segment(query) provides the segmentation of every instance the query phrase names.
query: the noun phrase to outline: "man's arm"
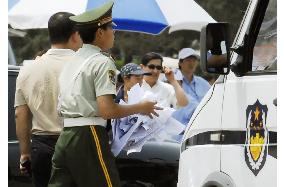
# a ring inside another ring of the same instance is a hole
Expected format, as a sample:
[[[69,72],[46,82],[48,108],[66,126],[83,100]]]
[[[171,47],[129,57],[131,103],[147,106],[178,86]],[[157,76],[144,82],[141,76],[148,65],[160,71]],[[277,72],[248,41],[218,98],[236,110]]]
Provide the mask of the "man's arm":
[[[180,107],[183,107],[187,105],[188,104],[188,100],[185,93],[183,89],[178,82],[174,77],[174,75],[173,71],[168,68],[165,68],[165,75],[170,84],[174,87],[175,92],[177,101],[177,105]]]
[[[183,107],[188,105],[188,100],[185,93],[183,89],[177,81],[176,79],[175,81],[174,81],[170,83],[174,88],[176,95],[177,100],[177,104],[179,107]]]
[[[97,100],[99,109],[101,116],[105,119],[113,119],[125,117],[133,114],[140,113],[146,115],[147,115],[152,118],[153,114],[157,116],[159,115],[154,111],[157,110],[161,110],[161,108],[159,107],[153,106],[157,103],[154,102],[146,101],[141,102],[137,104],[129,105],[120,105],[115,103],[113,99],[112,95],[103,95],[98,97],[97,96]]]
[[[22,106],[17,106],[15,110],[16,128],[16,133],[19,141],[21,158],[20,159],[21,162],[25,161],[30,159],[30,126],[29,124],[31,120],[31,113],[29,107],[26,105],[20,105]]]

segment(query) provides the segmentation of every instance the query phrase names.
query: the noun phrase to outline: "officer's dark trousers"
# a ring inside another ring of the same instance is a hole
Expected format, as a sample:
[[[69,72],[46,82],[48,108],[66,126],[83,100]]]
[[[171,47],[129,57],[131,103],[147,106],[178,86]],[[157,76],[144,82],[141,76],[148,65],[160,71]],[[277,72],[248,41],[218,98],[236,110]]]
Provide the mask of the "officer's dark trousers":
[[[100,126],[81,126],[79,127],[72,127],[64,128],[57,142],[54,155],[52,159],[52,173],[48,187],[116,187],[121,186],[120,181],[113,154],[111,153],[107,133],[104,127]]]
[[[54,135],[32,135],[31,152],[31,158],[32,176],[35,187],[47,187],[51,172],[52,165],[51,161],[54,151],[56,142],[58,138],[58,136]]]

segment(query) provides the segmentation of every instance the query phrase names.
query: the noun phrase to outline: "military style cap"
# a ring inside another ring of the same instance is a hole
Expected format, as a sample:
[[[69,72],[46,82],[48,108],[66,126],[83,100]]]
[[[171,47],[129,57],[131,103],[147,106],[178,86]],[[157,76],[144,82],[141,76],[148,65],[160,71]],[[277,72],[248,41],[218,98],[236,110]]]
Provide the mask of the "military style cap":
[[[142,70],[141,66],[138,65],[134,63],[129,63],[125,65],[121,68],[121,73],[120,71],[121,76],[132,75],[151,75],[151,73],[147,72],[143,70]]]
[[[99,27],[107,23],[112,22],[112,9],[114,2],[112,1],[110,1],[106,3],[99,7],[75,16],[71,16],[70,19],[75,22],[76,22],[77,26],[90,26]]]

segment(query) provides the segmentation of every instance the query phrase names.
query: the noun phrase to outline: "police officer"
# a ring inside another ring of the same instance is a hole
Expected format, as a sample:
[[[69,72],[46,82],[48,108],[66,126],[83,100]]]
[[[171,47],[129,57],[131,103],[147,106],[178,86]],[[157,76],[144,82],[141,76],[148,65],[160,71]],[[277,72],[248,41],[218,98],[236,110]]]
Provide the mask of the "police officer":
[[[154,107],[155,103],[146,101],[133,105],[124,106],[116,104],[113,99],[116,93],[116,68],[113,60],[108,54],[104,52],[113,47],[114,39],[113,23],[111,17],[113,2],[108,2],[100,7],[84,13],[80,15],[70,17],[78,26],[79,32],[84,44],[74,57],[65,67],[60,78],[60,92],[58,108],[60,115],[64,117],[64,127],[56,145],[55,151],[52,162],[53,166],[49,187],[60,186],[60,187],[71,186],[89,187],[94,186],[104,187],[105,186],[120,186],[120,182],[114,158],[110,151],[110,147],[108,142],[109,138],[105,129],[107,119],[123,117],[137,113],[142,113],[151,117],[158,114],[153,110],[161,108]]]

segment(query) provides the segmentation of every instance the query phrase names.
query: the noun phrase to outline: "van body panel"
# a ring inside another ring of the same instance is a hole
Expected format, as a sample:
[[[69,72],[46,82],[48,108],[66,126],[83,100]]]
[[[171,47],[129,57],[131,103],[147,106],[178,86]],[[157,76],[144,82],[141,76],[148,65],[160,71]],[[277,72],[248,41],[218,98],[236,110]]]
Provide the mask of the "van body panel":
[[[205,181],[203,180],[210,175],[212,171],[219,172],[220,170],[220,146],[210,145],[194,145],[190,146],[184,145],[185,149],[181,152],[180,159],[179,163],[183,163],[179,165],[179,180],[178,186],[181,187],[185,186],[188,187],[201,186]],[[212,130],[221,129],[221,123],[222,103],[224,90],[224,83],[215,83],[204,97],[204,98],[201,102],[193,115],[198,117],[192,117],[187,128],[190,129],[185,131],[186,133],[184,137],[184,141],[196,136],[201,135],[203,132]],[[210,116],[210,118],[201,118],[197,116],[203,116],[211,112],[209,111],[214,111],[215,114]],[[207,159],[209,154],[212,160]],[[217,138],[218,142],[218,137],[213,136],[213,138]],[[199,158],[197,162],[195,158]],[[197,177],[192,178],[193,175]],[[211,161],[214,160],[214,163]]]
[[[251,170],[248,167],[245,161],[245,157],[244,150],[245,146],[241,145],[223,145],[221,151],[222,159],[221,166],[222,172],[223,172],[229,175],[237,186],[257,186],[261,186],[265,187],[270,186],[277,186],[277,175],[275,171],[276,171],[277,165],[277,159],[276,159],[271,156],[267,155],[266,160],[264,166],[258,174],[256,177]]]
[[[247,76],[239,77],[229,76],[226,82],[224,101],[224,109],[223,114],[222,129],[232,132],[238,132],[244,133],[243,140],[239,140],[239,144],[223,145],[221,151],[222,159],[221,166],[221,170],[231,176],[237,186],[276,186],[276,174],[275,170],[277,163],[277,159],[269,155],[269,149],[271,149],[270,143],[276,143],[274,142],[269,142],[269,136],[275,136],[275,133],[270,132],[276,132],[277,107],[273,104],[273,100],[277,98],[276,91],[276,75],[256,75],[254,76]],[[262,145],[258,146],[265,152],[261,155],[260,153],[258,160],[259,170],[252,168],[252,160],[249,161],[251,147],[253,143],[248,141],[249,139],[254,138],[253,135],[249,135],[250,123],[257,117],[262,118],[263,128],[266,133],[266,142]],[[259,111],[254,110],[250,112],[249,108],[254,105],[258,100],[260,108],[268,108],[261,112],[256,116],[252,116],[252,113],[256,113]],[[254,169],[256,173],[253,172]]]
[[[187,149],[181,153],[180,159],[180,163],[183,163],[179,165],[178,182],[177,187],[194,187],[201,186],[205,183],[205,179],[213,172],[219,172],[220,166],[220,151],[221,147],[219,146],[207,145],[202,145],[198,146],[192,146]],[[211,160],[207,159],[210,154]],[[198,161],[196,161],[196,158],[198,158]]]
[[[183,138],[185,138],[182,140],[185,140],[197,134],[201,133],[205,131],[220,129],[221,129],[222,104],[223,99],[224,87],[224,83],[220,83],[216,84],[216,82],[210,89],[204,97],[203,99],[198,106],[192,116],[190,121],[189,122],[185,131],[186,132]],[[214,115],[210,115],[210,117],[202,118],[198,117],[199,115],[202,116],[207,116],[205,115],[212,112],[210,111],[214,111]]]
[[[272,128],[275,129],[276,127],[276,118],[277,120],[276,111],[277,107],[273,103],[273,99],[277,98],[276,88],[277,80],[276,75],[263,75],[259,76],[230,77],[227,78],[225,92],[224,101],[223,122],[222,128],[229,129],[239,129],[246,130],[246,110],[248,105],[252,105],[258,100],[262,105],[267,105],[268,109],[266,127],[270,129]]]

